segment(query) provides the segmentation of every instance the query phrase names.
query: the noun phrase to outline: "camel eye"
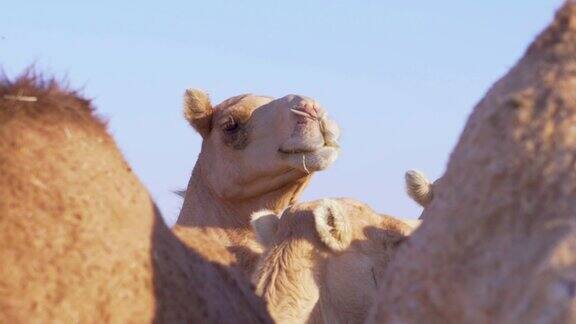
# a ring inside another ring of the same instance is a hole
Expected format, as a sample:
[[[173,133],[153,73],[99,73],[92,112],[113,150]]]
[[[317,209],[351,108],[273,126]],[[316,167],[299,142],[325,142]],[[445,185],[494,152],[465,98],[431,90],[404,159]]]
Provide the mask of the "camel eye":
[[[234,132],[238,130],[239,128],[239,123],[235,121],[233,117],[229,117],[222,125],[222,129],[226,132]]]

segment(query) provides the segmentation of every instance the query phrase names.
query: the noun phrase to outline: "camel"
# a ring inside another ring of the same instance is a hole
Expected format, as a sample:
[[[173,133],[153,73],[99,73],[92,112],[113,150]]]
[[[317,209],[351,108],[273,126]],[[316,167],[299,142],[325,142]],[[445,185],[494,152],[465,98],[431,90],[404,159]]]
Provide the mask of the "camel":
[[[121,154],[103,122],[94,116],[92,104],[72,91],[62,89],[55,81],[45,81],[29,73],[13,82],[4,79],[0,81],[0,234],[2,240],[0,247],[0,323],[44,323],[271,323],[270,318],[261,300],[256,296],[242,273],[219,265],[234,257],[227,250],[215,243],[211,237],[198,233],[191,240],[196,249],[189,248],[179,241],[165,224],[156,206]],[[205,260],[197,250],[209,249],[213,260]]]
[[[424,211],[422,225],[410,236],[410,243],[400,247],[388,267],[367,323],[576,323],[576,186],[576,1],[568,0],[557,13],[552,23],[536,38],[516,65],[492,87],[474,109],[452,153],[444,175],[434,185],[434,200]]]
[[[250,227],[250,214],[264,208],[279,211],[294,203],[308,183],[313,173],[325,169],[335,161],[339,153],[338,141],[339,132],[337,124],[328,118],[325,110],[313,99],[297,95],[290,95],[277,99],[249,94],[232,97],[213,107],[207,94],[201,90],[189,89],[184,94],[184,114],[189,123],[203,137],[202,148],[185,192],[183,205],[174,231],[185,240],[187,229],[195,228],[215,237],[236,256],[236,264],[250,276],[262,250],[256,241]]]
[[[355,200],[339,198],[341,199],[326,199],[294,205],[285,210],[281,216],[270,210],[265,210],[252,214],[252,225],[259,241],[266,249],[253,275],[253,281],[257,294],[266,300],[271,315],[276,323],[361,323],[366,317],[373,298],[387,264],[400,244],[404,241],[411,230],[410,226],[394,218],[377,214],[366,205]]]

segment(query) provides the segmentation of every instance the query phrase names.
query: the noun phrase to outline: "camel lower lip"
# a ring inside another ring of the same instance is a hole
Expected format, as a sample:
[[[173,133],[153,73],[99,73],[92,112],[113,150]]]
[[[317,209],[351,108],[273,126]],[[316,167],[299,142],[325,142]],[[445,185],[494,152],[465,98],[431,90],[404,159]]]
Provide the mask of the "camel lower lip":
[[[280,149],[278,150],[280,153],[287,154],[303,154],[315,152],[317,150],[286,150]]]
[[[320,150],[326,148],[338,148],[338,146],[326,145],[325,146],[316,148],[314,149],[295,149],[289,150],[283,149],[279,149],[278,152],[284,154],[305,154],[318,152]]]

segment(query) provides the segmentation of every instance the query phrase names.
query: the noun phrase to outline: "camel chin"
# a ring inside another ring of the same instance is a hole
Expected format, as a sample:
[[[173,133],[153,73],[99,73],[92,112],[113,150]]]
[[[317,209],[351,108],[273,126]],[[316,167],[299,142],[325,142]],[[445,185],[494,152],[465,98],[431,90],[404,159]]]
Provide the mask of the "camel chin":
[[[296,152],[286,153],[286,151],[279,151],[281,158],[285,160],[290,167],[297,169],[306,173],[310,173],[324,170],[334,163],[339,154],[339,147],[334,147],[324,146],[312,151]]]

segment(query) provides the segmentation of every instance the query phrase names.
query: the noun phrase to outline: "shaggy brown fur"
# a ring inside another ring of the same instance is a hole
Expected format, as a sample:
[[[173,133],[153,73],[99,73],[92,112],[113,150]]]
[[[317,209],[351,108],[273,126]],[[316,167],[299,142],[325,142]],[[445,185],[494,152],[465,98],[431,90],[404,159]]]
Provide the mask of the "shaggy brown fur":
[[[576,110],[576,1],[567,1],[550,26],[537,38],[514,68],[495,84],[475,108],[450,159],[446,172],[434,185],[434,198],[424,211],[422,225],[412,236],[409,244],[401,247],[389,266],[370,323],[576,323]]]
[[[189,322],[203,323],[210,322],[249,323],[270,321],[264,308],[241,275],[203,259],[197,252],[185,247],[164,224],[148,193],[126,163],[101,121],[94,117],[90,103],[72,92],[61,89],[54,81],[45,82],[33,76],[25,76],[14,82],[0,80],[0,236],[2,240],[0,247],[0,323],[42,322],[87,323],[100,322],[158,322],[162,323]],[[198,247],[212,246],[209,240],[198,233],[195,243]]]

